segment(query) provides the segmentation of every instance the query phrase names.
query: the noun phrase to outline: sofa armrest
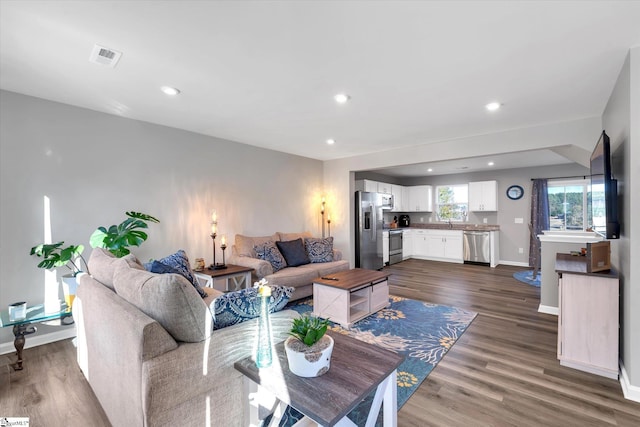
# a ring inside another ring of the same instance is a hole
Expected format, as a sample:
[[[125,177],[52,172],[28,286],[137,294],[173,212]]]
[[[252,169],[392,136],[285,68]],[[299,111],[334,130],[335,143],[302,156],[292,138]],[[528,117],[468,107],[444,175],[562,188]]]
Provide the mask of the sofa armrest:
[[[173,425],[166,422],[178,416],[182,425],[207,425],[208,421],[213,426],[246,425],[242,420],[242,405],[237,404],[244,399],[242,374],[234,368],[234,362],[252,354],[257,332],[257,318],[245,322],[214,331],[207,340],[197,343],[181,343],[175,351],[168,352],[144,363],[143,384],[144,407],[148,417],[148,425]],[[293,319],[301,316],[296,312],[289,309],[270,314],[273,342],[277,343],[286,339]],[[188,411],[181,411],[187,404],[191,405]],[[211,418],[202,419],[210,412]]]
[[[266,276],[273,274],[273,268],[271,264],[267,261],[245,256],[232,255],[227,262],[231,264],[237,265],[254,269],[254,275],[261,279]]]
[[[333,249],[333,260],[335,261],[339,261],[343,259],[343,255],[341,250],[335,249]]]

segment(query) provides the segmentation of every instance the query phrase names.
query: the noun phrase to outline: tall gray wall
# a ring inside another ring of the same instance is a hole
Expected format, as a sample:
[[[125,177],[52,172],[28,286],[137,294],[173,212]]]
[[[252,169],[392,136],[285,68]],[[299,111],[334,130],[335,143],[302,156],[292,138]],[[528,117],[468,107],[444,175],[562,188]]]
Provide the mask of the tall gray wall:
[[[612,263],[619,268],[621,283],[620,293],[621,297],[620,312],[621,336],[621,347],[620,356],[628,382],[634,389],[626,391],[633,394],[636,400],[640,400],[640,324],[640,262],[640,227],[638,223],[640,208],[640,136],[640,47],[631,49],[617,80],[614,88],[603,114],[603,126],[611,140],[613,163],[613,171],[618,181],[619,218],[621,226],[620,239],[612,242]]]
[[[138,211],[157,216],[162,223],[150,225],[148,241],[133,251],[142,261],[162,257],[183,248],[191,258],[203,257],[207,263],[211,263],[210,209],[217,208],[220,232],[232,242],[234,234],[265,235],[280,231],[310,231],[318,236],[320,228],[318,211],[322,189],[322,162],[84,109],[9,92],[1,91],[0,99],[0,308],[22,299],[33,305],[43,302],[44,270],[37,268],[38,259],[29,256],[29,249],[44,240],[44,196],[50,198],[52,241],[64,240],[68,244],[85,244],[85,256],[90,254],[89,237],[97,226],[109,226],[125,219],[124,211]],[[0,335],[1,351],[13,348],[11,328],[1,328]],[[40,326],[37,336],[60,329]],[[38,340],[32,335],[27,338],[27,344]]]

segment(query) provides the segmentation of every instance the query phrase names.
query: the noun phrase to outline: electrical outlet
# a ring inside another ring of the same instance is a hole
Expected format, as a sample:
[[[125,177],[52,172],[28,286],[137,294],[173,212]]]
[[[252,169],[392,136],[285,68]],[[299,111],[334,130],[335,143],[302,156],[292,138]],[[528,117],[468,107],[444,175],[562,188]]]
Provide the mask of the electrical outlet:
[[[523,218],[515,218],[514,221],[514,223],[519,224],[523,224]]]
[[[483,223],[486,224],[488,223],[488,219],[487,218],[483,218]]]
[[[523,254],[524,253],[524,249],[522,248],[518,248],[518,252],[519,254]]]
[[[424,221],[424,217],[420,217],[420,222],[423,223]]]
[[[432,217],[429,217],[428,220],[428,222],[432,222]]]

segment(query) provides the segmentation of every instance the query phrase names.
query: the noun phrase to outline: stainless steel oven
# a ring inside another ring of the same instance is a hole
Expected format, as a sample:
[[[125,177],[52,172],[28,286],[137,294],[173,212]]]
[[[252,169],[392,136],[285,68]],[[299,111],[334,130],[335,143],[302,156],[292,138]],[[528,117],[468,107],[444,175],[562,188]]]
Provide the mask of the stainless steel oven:
[[[403,259],[402,255],[403,249],[402,230],[389,230],[389,265],[397,263],[402,261]]]

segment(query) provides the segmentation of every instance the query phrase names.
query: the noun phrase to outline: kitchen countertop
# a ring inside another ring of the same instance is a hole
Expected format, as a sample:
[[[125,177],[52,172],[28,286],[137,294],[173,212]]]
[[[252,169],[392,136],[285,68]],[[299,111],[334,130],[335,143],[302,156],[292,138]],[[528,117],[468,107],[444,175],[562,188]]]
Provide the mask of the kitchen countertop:
[[[419,223],[417,224],[413,224],[409,227],[401,227],[394,229],[385,228],[385,230],[421,229],[453,230],[474,231],[500,231],[500,225],[484,224],[468,224],[452,223],[451,226],[447,223]]]

